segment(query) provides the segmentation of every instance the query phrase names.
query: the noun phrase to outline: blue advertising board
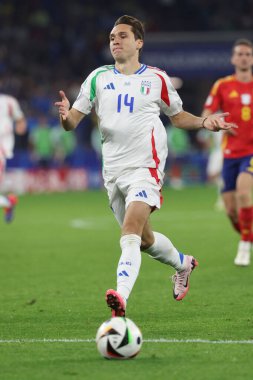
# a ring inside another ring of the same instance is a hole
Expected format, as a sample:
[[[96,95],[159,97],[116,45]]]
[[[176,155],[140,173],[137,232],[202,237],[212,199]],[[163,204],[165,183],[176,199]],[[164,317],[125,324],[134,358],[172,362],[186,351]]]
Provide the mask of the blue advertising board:
[[[173,42],[170,38],[169,40],[156,38],[145,41],[145,45],[142,57],[142,61],[151,66],[156,66],[166,71],[169,76],[180,76],[185,79],[190,78],[219,77],[233,72],[233,68],[230,62],[231,55],[231,51],[234,40],[220,41],[219,40],[213,41],[197,41],[184,39]]]

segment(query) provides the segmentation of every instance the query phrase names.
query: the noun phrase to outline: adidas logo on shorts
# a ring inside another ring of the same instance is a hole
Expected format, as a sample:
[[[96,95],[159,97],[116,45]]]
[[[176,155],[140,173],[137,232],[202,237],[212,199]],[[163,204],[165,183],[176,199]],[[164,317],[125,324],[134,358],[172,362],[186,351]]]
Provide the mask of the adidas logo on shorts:
[[[145,190],[142,190],[142,191],[134,195],[137,197],[140,197],[147,198],[147,195]]]

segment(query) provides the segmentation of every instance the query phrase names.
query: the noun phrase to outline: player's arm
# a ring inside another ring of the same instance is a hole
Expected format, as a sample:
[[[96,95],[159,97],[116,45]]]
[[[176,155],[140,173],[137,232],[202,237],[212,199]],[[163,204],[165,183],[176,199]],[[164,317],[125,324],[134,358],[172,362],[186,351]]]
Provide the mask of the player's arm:
[[[26,132],[27,128],[27,122],[23,112],[19,103],[17,99],[13,97],[10,96],[9,99],[8,105],[10,112],[10,117],[11,117],[14,124],[15,132],[15,133],[19,135],[23,135]]]
[[[224,117],[228,115],[228,113],[214,114],[204,117],[198,117],[194,115],[183,110],[180,112],[170,117],[171,122],[175,127],[183,129],[199,129],[203,128],[207,129],[211,131],[228,130],[232,128],[238,128],[234,123],[226,122],[224,121]]]
[[[80,122],[85,116],[86,115],[72,107],[70,110],[70,103],[63,90],[59,91],[59,92],[61,99],[61,101],[55,102],[55,107],[57,105],[60,118],[60,121],[62,126],[66,131],[70,131],[76,128]]]
[[[15,132],[19,135],[21,135],[25,134],[25,133],[27,129],[27,123],[25,117],[22,117],[15,121]]]

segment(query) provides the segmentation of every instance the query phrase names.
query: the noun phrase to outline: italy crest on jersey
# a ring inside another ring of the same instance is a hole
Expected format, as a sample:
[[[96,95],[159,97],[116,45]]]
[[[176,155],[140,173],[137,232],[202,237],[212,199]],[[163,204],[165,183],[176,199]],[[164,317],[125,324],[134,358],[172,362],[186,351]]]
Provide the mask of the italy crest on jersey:
[[[141,82],[141,90],[140,88],[141,94],[145,95],[148,95],[150,92],[151,87],[151,83],[152,82],[148,81],[145,80]]]

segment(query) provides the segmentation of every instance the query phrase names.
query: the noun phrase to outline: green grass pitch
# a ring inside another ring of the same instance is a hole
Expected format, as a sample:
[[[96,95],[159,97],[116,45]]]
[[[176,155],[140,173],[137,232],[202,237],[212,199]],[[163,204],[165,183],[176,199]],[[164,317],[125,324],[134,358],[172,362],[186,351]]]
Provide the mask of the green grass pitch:
[[[175,270],[151,259],[143,253],[142,265],[139,277],[129,301],[127,314],[141,329],[145,340],[141,352],[135,359],[126,361],[108,361],[99,356],[93,339],[100,324],[111,315],[104,301],[105,290],[116,286],[116,268],[119,256],[119,243],[120,231],[108,205],[106,193],[102,191],[22,196],[17,209],[15,221],[9,226],[0,221],[0,380],[66,380],[70,379],[109,380],[129,379],[142,380],[156,379],[199,380],[250,380],[253,375],[253,266],[245,268],[235,267],[233,263],[239,237],[232,230],[224,213],[213,210],[217,190],[211,187],[190,187],[180,191],[164,190],[164,206],[151,217],[153,228],[169,236],[180,251],[193,254],[199,261],[199,266],[192,274],[190,292],[182,302],[173,301],[171,277]]]

